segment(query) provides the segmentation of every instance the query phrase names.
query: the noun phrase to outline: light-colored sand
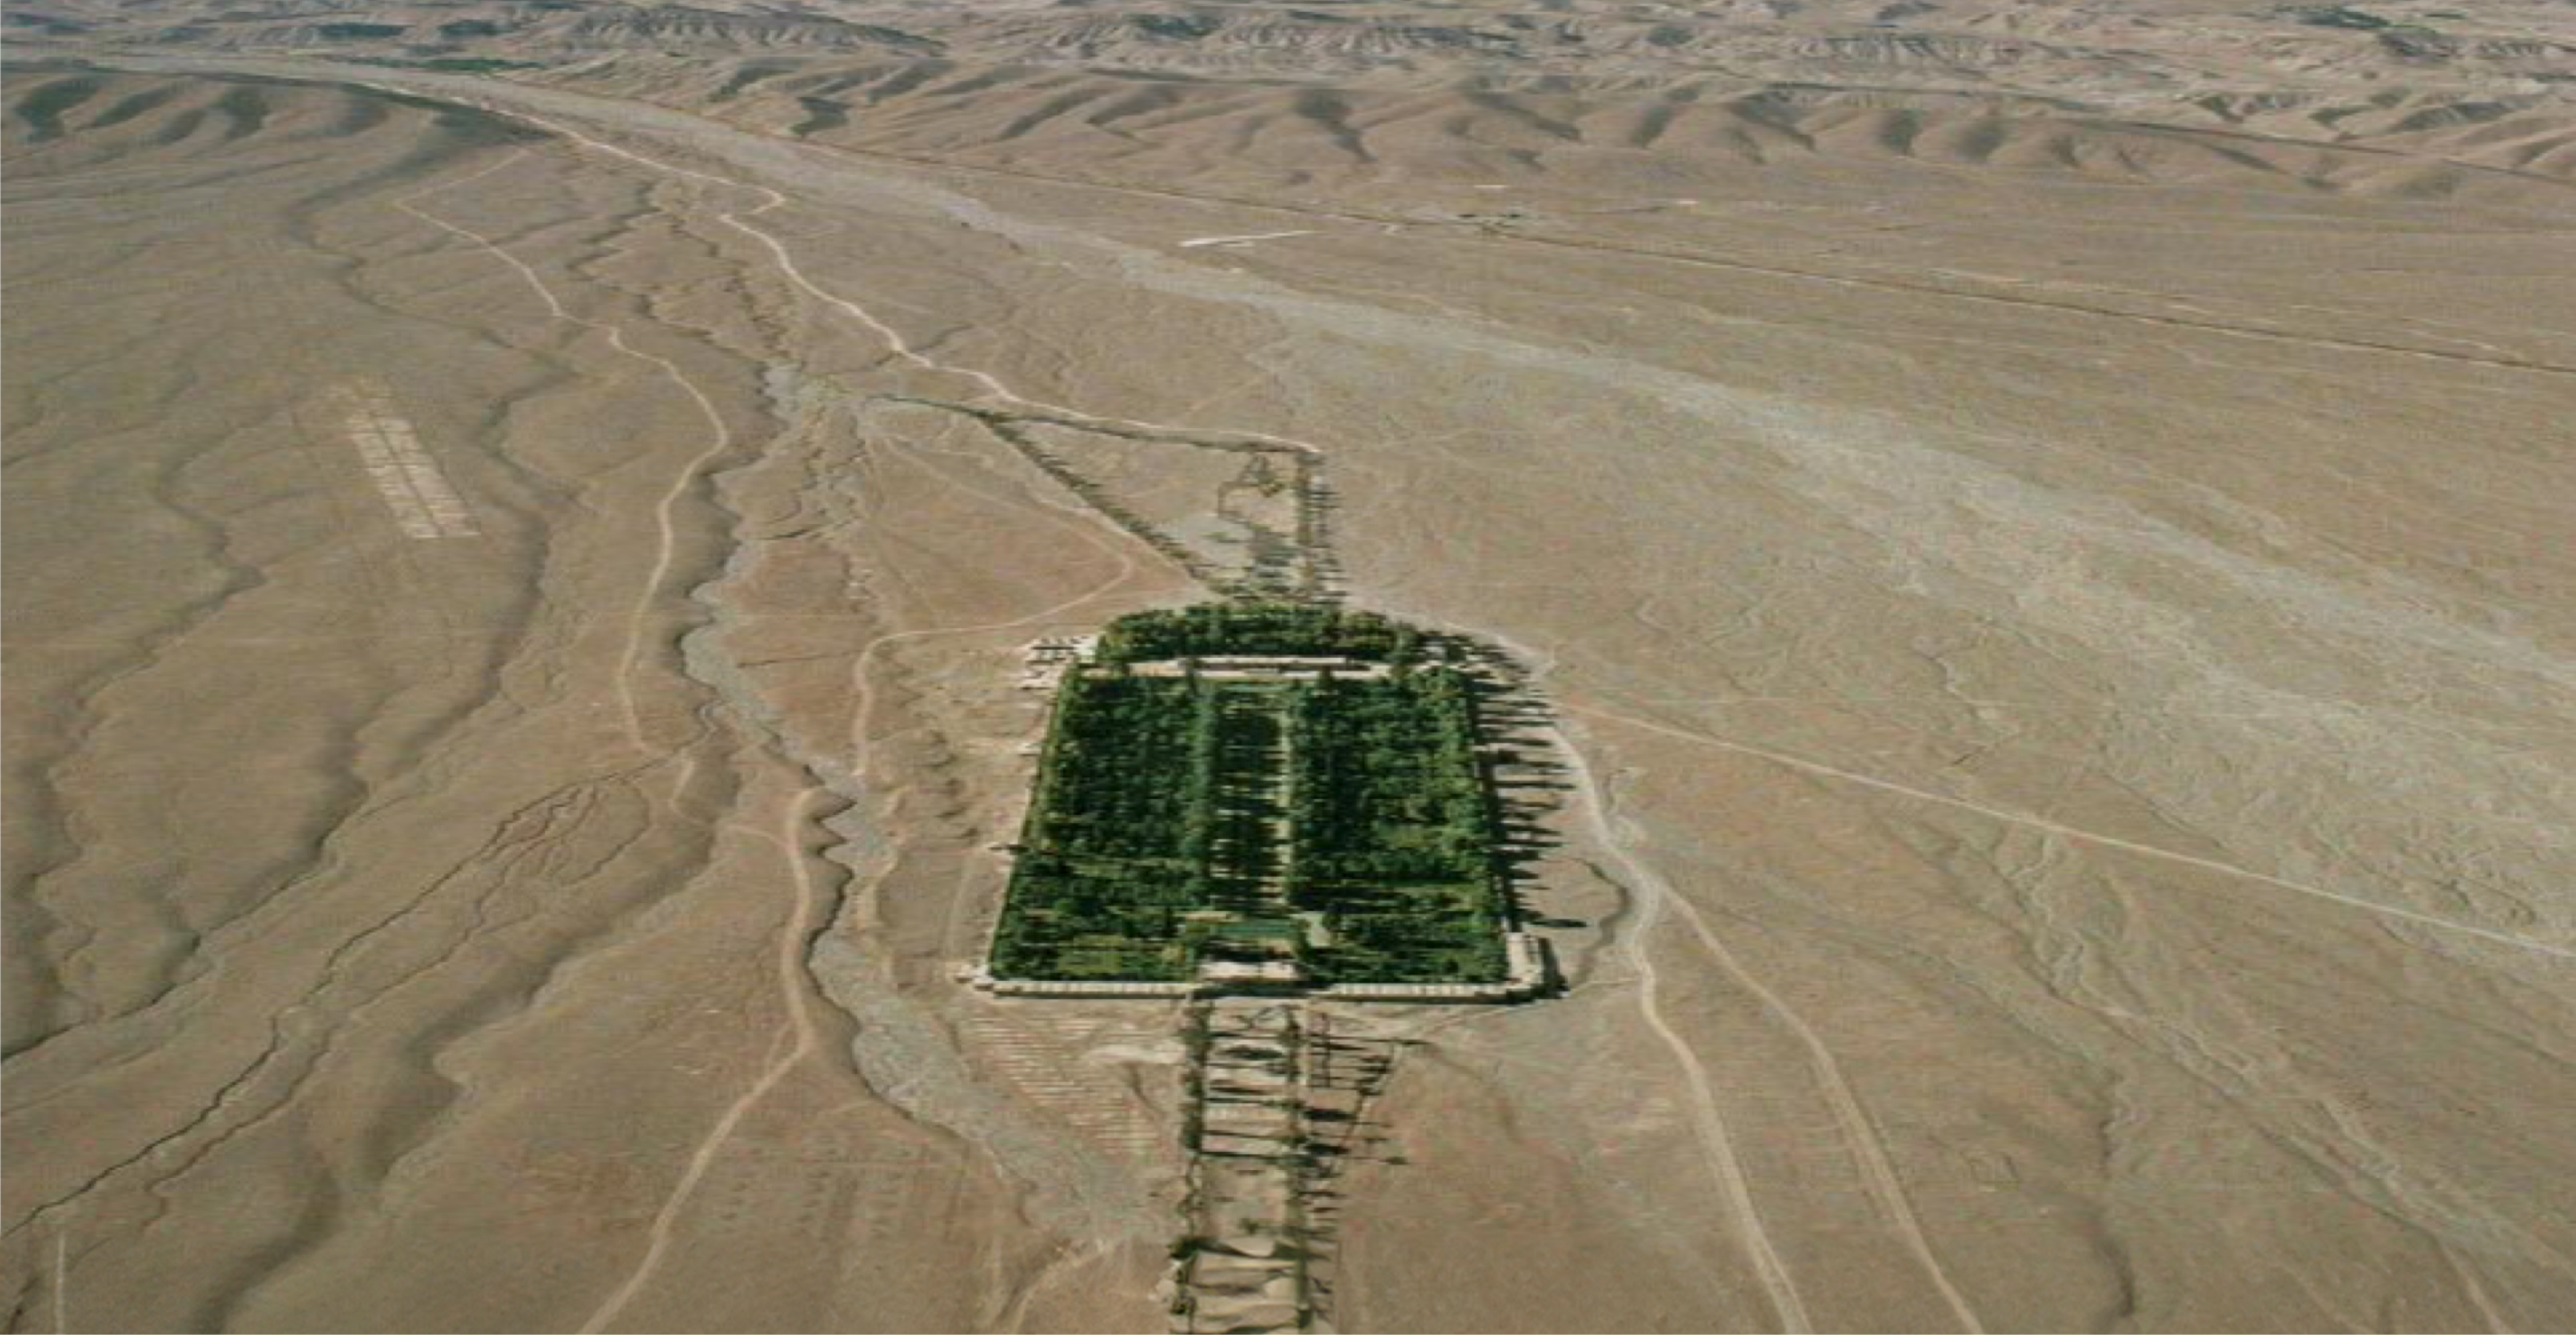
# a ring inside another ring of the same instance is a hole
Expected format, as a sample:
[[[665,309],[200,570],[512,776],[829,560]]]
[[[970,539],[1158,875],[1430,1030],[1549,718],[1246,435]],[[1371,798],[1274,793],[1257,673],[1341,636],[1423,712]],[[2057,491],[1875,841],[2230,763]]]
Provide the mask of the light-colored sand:
[[[1159,1329],[1183,1183],[1171,1007],[991,1002],[954,981],[989,923],[1038,720],[1020,650],[1242,569],[1256,527],[1372,605],[1510,647],[1555,711],[1520,739],[1542,842],[1529,890],[1573,986],[1546,1006],[1349,1017],[1396,1058],[1322,1204],[1336,1329],[2557,1329],[2576,1321],[2576,848],[2576,579],[2576,254],[2566,20],[2538,7],[2353,6],[2427,27],[2364,31],[2198,6],[1598,10],[1287,8],[269,11],[27,5],[19,59],[82,53],[122,69],[12,66],[8,90],[8,1040],[1,1306],[18,1329]],[[537,61],[504,80],[285,54],[292,47],[414,61],[437,23],[492,22],[444,52]],[[1319,460],[1316,505],[1242,483],[1243,446]],[[414,36],[331,36],[320,24],[393,21]]]

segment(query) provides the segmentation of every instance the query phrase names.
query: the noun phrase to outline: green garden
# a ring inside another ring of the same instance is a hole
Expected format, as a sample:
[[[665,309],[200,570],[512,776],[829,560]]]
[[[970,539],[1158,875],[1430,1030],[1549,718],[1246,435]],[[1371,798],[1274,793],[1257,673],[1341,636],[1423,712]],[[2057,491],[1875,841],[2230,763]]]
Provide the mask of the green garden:
[[[1191,980],[1207,962],[1294,963],[1304,979],[1317,982],[1490,982],[1502,979],[1508,906],[1495,849],[1495,818],[1479,752],[1475,695],[1464,673],[1427,657],[1421,634],[1383,617],[1303,604],[1223,603],[1127,617],[1104,630],[1094,665],[1069,674],[1058,694],[990,963],[996,977],[1039,980]],[[1240,673],[1201,669],[1200,660],[1250,657],[1348,660],[1369,666]]]

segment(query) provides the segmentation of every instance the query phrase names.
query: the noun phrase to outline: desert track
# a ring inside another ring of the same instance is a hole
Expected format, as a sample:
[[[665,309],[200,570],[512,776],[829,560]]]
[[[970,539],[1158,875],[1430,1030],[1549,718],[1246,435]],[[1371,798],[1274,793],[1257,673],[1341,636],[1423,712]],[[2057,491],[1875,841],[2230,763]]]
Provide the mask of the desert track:
[[[473,244],[511,268],[540,297],[552,318],[601,333],[618,353],[653,367],[691,402],[709,426],[709,445],[678,472],[654,509],[657,539],[653,561],[636,597],[617,677],[630,737],[639,752],[653,753],[635,693],[635,676],[653,605],[663,597],[676,546],[672,510],[709,464],[735,448],[731,431],[711,399],[670,360],[630,346],[619,326],[573,316],[536,272],[488,237],[441,218],[419,206],[421,201],[444,190],[464,187],[486,175],[513,167],[527,156],[522,150],[456,181],[440,183],[395,201],[401,211]]]
[[[780,831],[764,836],[790,866],[798,896],[779,933],[776,962],[782,1008],[789,1019],[767,1064],[750,1087],[723,1112],[688,1159],[669,1197],[654,1215],[643,1253],[628,1276],[581,1325],[585,1334],[607,1330],[653,1278],[673,1240],[673,1224],[742,1121],[784,1078],[819,1052],[823,1036],[811,1013],[814,1000],[802,959],[825,921],[827,897],[815,882],[815,854],[806,848],[819,808],[831,799],[821,788],[808,788],[786,811]]]
[[[1574,712],[1702,745],[1744,754],[1815,775],[1919,801],[1938,803],[2057,836],[2248,880],[2308,897],[2553,958],[2576,959],[2576,947],[2525,937],[2474,924],[2442,918],[2345,893],[2299,883],[2237,865],[2071,827],[2030,814],[2002,810],[1695,731],[1689,731],[1590,706],[1574,706]]]

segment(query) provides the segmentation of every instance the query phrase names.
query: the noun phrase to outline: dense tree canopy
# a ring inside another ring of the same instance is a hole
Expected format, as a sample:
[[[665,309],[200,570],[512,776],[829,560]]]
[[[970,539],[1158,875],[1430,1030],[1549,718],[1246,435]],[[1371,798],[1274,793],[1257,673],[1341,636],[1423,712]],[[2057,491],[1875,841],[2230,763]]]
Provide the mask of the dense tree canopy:
[[[1309,976],[1336,981],[1492,981],[1502,977],[1506,906],[1493,847],[1495,820],[1478,750],[1475,699],[1464,676],[1445,667],[1403,668],[1388,677],[1259,682],[1127,675],[1117,664],[1185,656],[1335,656],[1412,663],[1417,633],[1378,616],[1296,605],[1231,603],[1125,618],[1104,633],[1100,658],[1113,667],[1070,674],[1060,694],[991,962],[998,975],[1023,978],[1173,980],[1193,977],[1203,952],[1292,952]]]

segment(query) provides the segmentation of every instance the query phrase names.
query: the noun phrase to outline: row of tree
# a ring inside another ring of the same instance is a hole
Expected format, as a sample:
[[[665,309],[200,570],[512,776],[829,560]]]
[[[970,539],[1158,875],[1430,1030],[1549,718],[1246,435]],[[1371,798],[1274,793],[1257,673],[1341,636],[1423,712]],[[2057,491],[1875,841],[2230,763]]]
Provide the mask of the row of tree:
[[[1297,892],[1315,894],[1346,882],[1392,883],[1475,879],[1491,866],[1491,831],[1484,786],[1475,753],[1476,723],[1464,684],[1454,672],[1434,671],[1385,680],[1341,680],[1318,683],[1300,696],[1292,719],[1291,753],[1296,757],[1291,814],[1298,837]]]
[[[1179,979],[1192,968],[1180,917],[1205,901],[1206,789],[1212,735],[1207,694],[1189,682],[1170,678],[1094,677],[1076,671],[1061,686],[1022,848],[993,945],[992,966],[1004,976],[1064,979]]]
[[[1125,663],[1189,657],[1244,656],[1338,656],[1370,661],[1409,662],[1421,655],[1422,638],[1418,630],[1378,615],[1313,603],[1273,600],[1238,600],[1133,614],[1111,623],[1101,635],[1097,656],[1105,663]]]
[[[1147,860],[1181,864],[1195,860],[1191,839],[1205,809],[1206,753],[1212,742],[1207,693],[1180,679],[1141,677],[1092,677],[1078,672],[1067,677],[1060,694],[1044,762],[1028,841],[1034,850],[1076,859]]]
[[[1291,718],[1292,791],[1290,816],[1297,843],[1288,895],[1299,909],[1322,912],[1333,945],[1309,960],[1318,976],[1379,981],[1490,981],[1503,976],[1503,902],[1494,850],[1495,823],[1477,752],[1478,724],[1467,683],[1453,670],[1433,669],[1385,679],[1319,681],[1301,694]]]

